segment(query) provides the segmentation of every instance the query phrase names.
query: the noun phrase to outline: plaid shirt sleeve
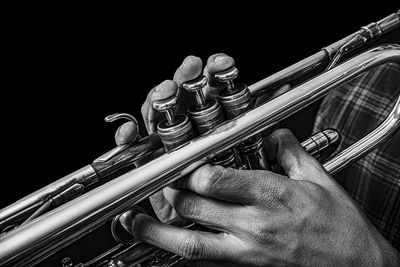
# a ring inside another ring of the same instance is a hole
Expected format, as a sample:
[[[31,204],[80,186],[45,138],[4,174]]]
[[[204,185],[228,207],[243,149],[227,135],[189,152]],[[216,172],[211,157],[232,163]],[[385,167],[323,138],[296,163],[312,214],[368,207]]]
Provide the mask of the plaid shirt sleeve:
[[[375,68],[336,90],[325,98],[322,102],[314,124],[314,132],[330,127],[338,130],[342,135],[342,141],[337,151],[342,150],[361,138],[371,131],[384,120],[391,110],[400,92],[400,65],[390,63]],[[336,175],[335,178],[359,205],[369,219],[383,236],[400,252],[400,131],[396,132],[391,138],[365,157],[359,160]]]

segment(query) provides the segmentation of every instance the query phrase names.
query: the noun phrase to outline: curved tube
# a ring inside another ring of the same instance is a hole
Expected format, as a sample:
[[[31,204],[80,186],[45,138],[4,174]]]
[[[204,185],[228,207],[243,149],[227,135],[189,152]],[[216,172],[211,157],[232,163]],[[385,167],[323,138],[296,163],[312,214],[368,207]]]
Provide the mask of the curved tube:
[[[127,146],[120,146],[102,156],[92,164],[84,167],[77,171],[66,176],[12,204],[4,209],[0,210],[0,229],[5,225],[29,214],[49,198],[67,188],[75,183],[81,183],[85,185],[93,183],[102,178],[102,174],[108,174],[129,165],[142,154],[139,149],[133,148],[133,151],[125,150]],[[329,60],[346,44],[357,36],[362,36],[364,41],[359,45],[374,40],[378,38],[382,35],[399,27],[400,23],[400,9],[396,12],[389,15],[377,22],[371,23],[363,27],[358,31],[322,49],[318,52],[254,84],[249,86],[250,92],[254,95],[260,94],[265,87],[274,88],[279,85],[287,83],[296,78],[314,69]],[[107,117],[105,121],[111,121],[121,118],[126,118],[132,120],[137,124],[136,120],[128,114],[114,114]],[[115,162],[107,163],[108,158],[124,150],[126,154],[119,157],[117,165]],[[156,148],[156,142],[147,142],[154,141],[154,137],[153,140],[143,141],[148,148]],[[139,148],[143,151],[143,146]],[[151,151],[151,149],[146,150]]]
[[[339,153],[333,158],[329,160],[323,164],[324,168],[331,174],[335,174],[358,159],[362,157],[371,151],[388,138],[398,130],[400,123],[400,96],[396,101],[390,113],[385,120],[380,125],[367,135]]]
[[[264,130],[327,94],[339,85],[343,84],[375,66],[389,62],[400,62],[400,45],[386,45],[371,49],[357,56],[305,83],[295,88],[281,96],[232,120],[228,121],[206,134],[192,140],[184,146],[176,148],[140,167],[131,171],[36,219],[16,230],[6,234],[0,238],[0,263],[2,264],[20,261],[32,263],[38,258],[72,241],[86,232],[102,224],[105,220],[147,197],[162,187],[186,175],[207,161],[217,153],[233,146],[237,143],[251,136]],[[398,111],[396,116],[391,116],[398,119]]]

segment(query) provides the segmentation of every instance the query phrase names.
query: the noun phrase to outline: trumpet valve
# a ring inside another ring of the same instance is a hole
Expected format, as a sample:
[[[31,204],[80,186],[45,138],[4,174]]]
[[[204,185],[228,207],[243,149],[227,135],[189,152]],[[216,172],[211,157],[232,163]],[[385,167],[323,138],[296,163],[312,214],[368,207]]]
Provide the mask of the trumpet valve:
[[[196,104],[192,106],[188,109],[188,112],[197,129],[197,130],[201,135],[223,122],[225,119],[223,115],[222,108],[216,100],[206,100],[204,96],[203,89],[207,84],[208,80],[204,75],[202,75],[190,81],[183,83],[182,87],[189,92],[194,93],[196,97]]]
[[[176,121],[176,119],[173,110],[177,103],[177,97],[175,96],[169,98],[161,100],[157,100],[153,102],[153,108],[156,110],[164,113],[166,117],[168,124],[169,125],[173,125]]]
[[[168,151],[174,148],[179,146],[189,140],[195,137],[192,125],[187,115],[181,114],[175,115],[173,110],[177,103],[177,98],[176,96],[169,98],[163,100],[158,100],[153,102],[153,108],[156,110],[164,113],[167,119],[162,121],[157,125],[157,133],[158,133],[166,151]]]
[[[208,81],[207,77],[203,75],[199,76],[199,77],[187,82],[183,83],[182,87],[187,91],[195,94],[197,105],[200,109],[206,106],[206,102],[205,97],[203,92],[203,88],[207,85]]]
[[[219,72],[215,74],[215,78],[220,82],[228,84],[227,85],[227,89],[228,91],[233,93],[235,90],[235,85],[233,81],[238,75],[238,69],[234,66],[232,66],[232,67],[226,70]]]

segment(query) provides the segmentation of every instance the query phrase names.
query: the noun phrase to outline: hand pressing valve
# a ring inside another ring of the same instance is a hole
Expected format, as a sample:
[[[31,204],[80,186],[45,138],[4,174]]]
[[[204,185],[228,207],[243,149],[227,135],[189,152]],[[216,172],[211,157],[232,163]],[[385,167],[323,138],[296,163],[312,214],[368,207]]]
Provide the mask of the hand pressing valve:
[[[168,187],[152,196],[151,202],[161,222],[143,214],[126,213],[120,218],[126,229],[143,241],[199,262],[213,263],[249,266],[276,265],[393,265],[398,261],[397,253],[372,226],[349,197],[324,170],[321,165],[307,154],[300,146],[291,133],[285,130],[275,132],[267,138],[270,160],[278,160],[288,176],[284,176],[265,171],[245,171],[207,165],[196,170],[189,178],[179,181],[176,188]],[[152,102],[163,99],[178,94],[178,113],[184,111],[194,99],[184,90],[179,90],[183,83],[196,77],[201,73],[202,63],[198,57],[188,56],[175,73],[174,79],[165,81],[150,91],[142,108],[142,115],[149,133],[154,132],[158,122],[162,117],[152,109]],[[207,98],[213,98],[220,89],[219,85],[213,78],[214,73],[231,67],[234,63],[232,58],[222,53],[210,57],[203,71],[211,83],[203,89]],[[220,234],[193,232],[164,224],[177,215],[220,231]],[[118,145],[130,141],[136,129],[127,123],[116,132],[116,141]],[[273,98],[289,89],[286,86],[268,98]]]
[[[223,53],[219,53],[208,57],[207,64],[203,70],[203,64],[200,58],[193,56],[186,57],[182,64],[176,71],[172,80],[166,80],[155,87],[149,92],[146,99],[141,108],[142,115],[147,131],[150,134],[156,131],[157,125],[164,117],[161,113],[154,110],[153,105],[154,101],[166,99],[174,95],[178,96],[176,111],[177,114],[184,113],[195,102],[194,95],[182,89],[183,83],[192,80],[202,74],[207,77],[208,83],[203,89],[203,93],[206,99],[214,99],[222,88],[222,84],[215,79],[215,73],[228,69],[236,64],[233,58]],[[150,197],[150,201],[157,216],[163,222],[167,222],[177,217],[176,213],[165,199],[164,195],[169,193],[166,189],[156,193]],[[138,130],[136,125],[132,122],[127,122],[120,127],[116,132],[115,136],[115,140],[118,145],[127,143],[133,141]],[[271,94],[263,96],[259,103],[264,102],[288,91],[290,86],[286,85]]]
[[[214,233],[188,230],[165,224],[145,214],[135,214],[128,212],[121,217],[121,221],[125,228],[140,240],[195,261],[200,265],[207,266],[231,265],[246,266],[294,265],[305,266],[399,266],[399,255],[369,222],[351,199],[315,159],[307,154],[289,130],[277,130],[266,139],[270,159],[277,160],[287,175],[280,175],[269,171],[239,170],[217,166],[206,165],[199,168],[187,178],[180,180],[175,188],[166,188],[164,196],[166,200],[181,217],[220,231],[220,233]]]
[[[195,78],[202,74],[208,78],[208,83],[203,89],[203,93],[207,99],[215,98],[220,89],[222,89],[221,84],[217,82],[214,76],[215,73],[232,67],[235,63],[233,58],[225,54],[219,53],[208,57],[207,64],[203,70],[203,64],[200,58],[193,56],[186,57],[182,64],[176,71],[172,80],[166,80],[155,87],[149,92],[146,99],[141,108],[142,116],[147,130],[149,134],[156,132],[157,124],[162,120],[164,116],[153,108],[154,101],[166,99],[174,95],[178,95],[178,104],[176,107],[176,113],[186,113],[186,111],[195,101],[194,96],[182,88],[182,84]],[[177,217],[176,213],[168,202],[164,197],[169,191],[165,189],[156,193],[150,197],[150,201],[154,210],[158,217],[163,222],[167,222]],[[132,122],[127,122],[119,127],[115,135],[115,140],[118,145],[127,143],[133,141],[138,130],[136,125]]]

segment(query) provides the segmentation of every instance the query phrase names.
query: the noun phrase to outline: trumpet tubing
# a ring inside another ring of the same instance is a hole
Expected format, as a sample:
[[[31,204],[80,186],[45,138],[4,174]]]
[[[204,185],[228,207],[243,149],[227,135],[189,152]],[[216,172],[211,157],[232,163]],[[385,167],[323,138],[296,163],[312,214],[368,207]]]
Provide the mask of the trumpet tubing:
[[[400,25],[400,11],[378,22],[370,24],[353,34],[324,49],[316,54],[240,91],[230,91],[233,87],[232,79],[238,74],[231,70],[220,75],[221,81],[227,81],[227,92],[220,96],[220,102],[229,110],[226,121],[217,113],[220,109],[216,102],[208,104],[199,93],[199,88],[205,81],[201,79],[185,85],[187,90],[197,93],[198,108],[189,110],[200,129],[201,136],[194,137],[194,132],[186,115],[174,115],[170,111],[176,100],[172,99],[156,103],[154,108],[166,113],[167,119],[164,123],[159,125],[159,135],[151,135],[141,140],[134,146],[120,146],[99,158],[89,165],[24,198],[20,201],[0,211],[0,228],[4,228],[16,222],[20,222],[27,214],[31,215],[27,221],[15,229],[0,235],[0,265],[31,265],[36,263],[75,241],[112,218],[138,204],[160,189],[187,175],[200,166],[208,162],[225,162],[226,166],[233,166],[233,154],[239,153],[241,160],[237,167],[250,168],[276,168],[266,164],[262,145],[261,132],[267,129],[326,95],[336,88],[376,66],[390,62],[400,63],[400,45],[384,45],[370,49],[334,67],[330,65],[328,70],[282,95],[258,107],[252,107],[249,98],[261,93],[265,87],[275,87],[301,75],[324,63],[330,58],[335,62],[346,52],[361,45],[360,38],[365,41],[372,40]],[[328,172],[334,174],[370,151],[396,131],[400,124],[400,97],[398,97],[390,114],[382,124],[353,145],[322,164]],[[179,265],[183,260],[178,257],[165,254],[158,249],[145,247],[152,259],[161,255],[171,262],[165,266]],[[328,138],[325,133],[302,144],[309,151],[317,151],[319,146],[318,137],[324,144],[330,143],[323,138]],[[123,174],[85,193],[82,189],[121,172]],[[60,206],[48,211],[43,208],[55,203]],[[174,135],[170,126],[181,130],[180,135]],[[203,110],[215,112],[204,115]],[[136,242],[134,246],[146,246]],[[207,117],[211,118],[211,122],[203,119]],[[131,119],[128,115],[120,117]],[[111,118],[118,119],[118,115]],[[118,254],[123,258],[124,254]]]

